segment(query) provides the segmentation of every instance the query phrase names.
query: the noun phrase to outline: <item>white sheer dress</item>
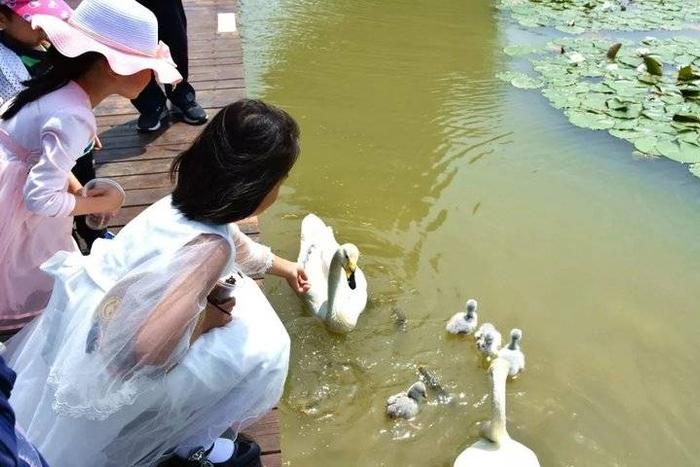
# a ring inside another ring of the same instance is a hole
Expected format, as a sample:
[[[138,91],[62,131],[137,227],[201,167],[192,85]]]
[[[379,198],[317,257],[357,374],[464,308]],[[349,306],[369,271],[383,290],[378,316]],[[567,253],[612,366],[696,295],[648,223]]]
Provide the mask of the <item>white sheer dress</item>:
[[[176,450],[182,452],[208,446],[230,426],[239,431],[274,407],[280,398],[288,370],[289,337],[273,309],[253,280],[248,277],[269,269],[273,257],[269,249],[250,240],[235,226],[218,226],[189,221],[172,206],[168,196],[146,210],[123,229],[113,240],[97,240],[89,257],[61,251],[42,267],[55,278],[55,287],[45,312],[8,343],[9,364],[19,374],[11,402],[17,414],[17,421],[50,464],[55,467],[116,466],[149,466]],[[237,274],[236,302],[231,323],[203,334],[191,343],[192,335],[206,307],[206,298],[217,278]]]

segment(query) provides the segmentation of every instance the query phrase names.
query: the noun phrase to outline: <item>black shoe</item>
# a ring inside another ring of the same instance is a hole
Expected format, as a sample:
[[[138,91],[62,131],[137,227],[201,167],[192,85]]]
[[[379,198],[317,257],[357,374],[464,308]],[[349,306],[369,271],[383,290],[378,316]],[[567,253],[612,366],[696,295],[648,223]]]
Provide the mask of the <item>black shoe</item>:
[[[146,133],[158,131],[161,127],[161,122],[168,114],[167,109],[164,104],[162,104],[152,111],[142,113],[138,119],[137,124],[137,128],[139,132]]]
[[[181,116],[182,120],[186,123],[193,125],[201,125],[207,122],[208,117],[204,109],[194,100],[183,102],[173,102],[173,109],[176,114]]]
[[[211,450],[199,449],[192,453],[186,460],[175,455],[163,463],[158,467],[262,467],[261,454],[260,446],[251,438],[240,433],[235,441],[235,453],[233,457],[225,462],[215,463],[208,460],[207,456]],[[227,430],[221,437],[232,439],[234,434],[231,430]]]
[[[261,448],[253,439],[244,434],[239,433],[235,443],[235,456],[226,463],[219,464],[215,464],[216,466],[235,467],[262,467],[261,454]]]

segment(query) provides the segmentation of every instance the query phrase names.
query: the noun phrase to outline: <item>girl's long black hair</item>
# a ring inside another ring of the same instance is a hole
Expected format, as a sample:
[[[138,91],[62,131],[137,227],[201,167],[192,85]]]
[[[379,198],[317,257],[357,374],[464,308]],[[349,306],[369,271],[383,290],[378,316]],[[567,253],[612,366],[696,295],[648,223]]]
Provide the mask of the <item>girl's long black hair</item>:
[[[52,47],[47,53],[45,71],[23,83],[27,87],[14,98],[0,117],[4,120],[8,120],[14,116],[26,105],[66,85],[72,80],[82,77],[96,62],[102,58],[101,54],[94,52],[89,52],[74,58],[66,57]]]
[[[192,145],[175,159],[171,167],[171,179],[176,182],[172,197],[172,204],[190,220],[220,225],[237,221],[250,216],[258,208],[265,197],[291,170],[299,154],[299,129],[297,123],[285,111],[257,100],[243,99],[224,107],[211,121]]]

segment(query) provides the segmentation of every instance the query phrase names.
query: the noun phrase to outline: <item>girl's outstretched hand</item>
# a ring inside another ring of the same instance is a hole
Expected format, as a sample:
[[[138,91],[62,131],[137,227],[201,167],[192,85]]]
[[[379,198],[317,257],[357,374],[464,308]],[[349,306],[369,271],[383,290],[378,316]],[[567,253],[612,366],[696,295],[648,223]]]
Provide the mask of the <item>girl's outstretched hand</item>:
[[[295,293],[306,293],[310,288],[307,275],[303,267],[298,263],[289,261],[274,255],[274,258],[272,266],[268,272],[273,275],[284,278]]]
[[[297,263],[291,263],[290,269],[286,279],[290,287],[297,293],[306,293],[310,289],[310,285],[305,271],[303,267]]]

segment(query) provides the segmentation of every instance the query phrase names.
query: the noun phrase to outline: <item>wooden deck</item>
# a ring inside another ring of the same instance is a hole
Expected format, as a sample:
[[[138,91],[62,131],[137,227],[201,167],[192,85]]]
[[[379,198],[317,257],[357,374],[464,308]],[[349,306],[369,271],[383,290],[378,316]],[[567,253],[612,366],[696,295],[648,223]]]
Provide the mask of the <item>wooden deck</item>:
[[[126,190],[126,202],[118,217],[113,220],[109,230],[116,232],[123,226],[151,204],[166,195],[170,189],[168,170],[172,159],[198,135],[203,127],[195,127],[174,121],[162,131],[152,135],[143,135],[136,132],[137,113],[127,100],[119,97],[112,97],[102,103],[96,110],[99,135],[104,149],[95,153],[97,176],[116,179]],[[240,39],[237,32],[217,32],[218,13],[234,13],[236,2],[232,0],[183,0],[188,16],[189,40],[189,81],[196,89],[198,102],[205,108],[211,117],[223,106],[245,96],[244,72]],[[274,411],[245,431],[255,438],[263,450],[263,464],[267,467],[277,467],[281,465],[281,453],[278,411]],[[241,229],[253,238],[259,238],[259,229],[257,219],[251,219],[240,223]]]

